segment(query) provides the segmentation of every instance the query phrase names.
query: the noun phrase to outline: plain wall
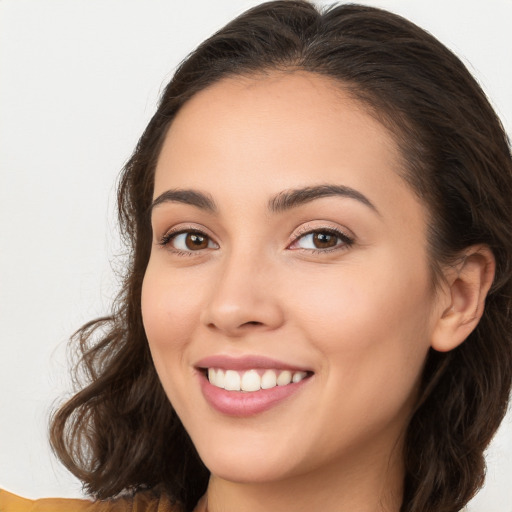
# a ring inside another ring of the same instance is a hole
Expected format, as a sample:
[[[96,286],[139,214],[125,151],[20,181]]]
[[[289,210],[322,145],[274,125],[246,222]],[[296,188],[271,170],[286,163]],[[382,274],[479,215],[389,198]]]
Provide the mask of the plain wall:
[[[70,393],[66,347],[68,336],[88,319],[107,313],[118,284],[115,271],[123,267],[123,259],[115,222],[115,179],[153,112],[159,92],[180,60],[206,37],[238,13],[259,2],[244,0],[198,0],[194,3],[170,0],[0,0],[0,407],[0,487],[31,498],[47,496],[80,496],[80,484],[54,460],[47,443],[47,421],[51,408]],[[393,10],[426,28],[464,59],[490,97],[508,132],[512,134],[512,0],[491,0],[485,3],[475,0],[449,1],[378,0],[365,3]],[[468,508],[473,512],[512,512],[512,419],[509,414],[488,452],[488,477],[486,486]]]

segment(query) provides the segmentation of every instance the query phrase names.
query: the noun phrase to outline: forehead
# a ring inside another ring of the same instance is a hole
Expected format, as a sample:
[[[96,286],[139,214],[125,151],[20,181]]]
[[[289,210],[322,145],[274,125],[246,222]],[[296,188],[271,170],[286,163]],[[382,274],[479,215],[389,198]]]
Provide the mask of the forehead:
[[[221,80],[196,94],[180,109],[169,130],[170,134],[220,141],[224,135],[232,136],[235,131],[242,137],[257,139],[262,136],[268,143],[277,133],[282,142],[293,137],[295,141],[310,138],[316,134],[325,138],[328,132],[336,136],[342,124],[345,128],[345,136],[354,129],[385,143],[390,149],[395,150],[395,144],[391,133],[379,122],[368,114],[368,108],[351,95],[349,89],[341,83],[320,75],[302,71],[277,72],[252,76],[237,76]],[[210,130],[214,125],[216,129],[214,134]]]
[[[415,194],[403,179],[402,157],[392,134],[338,83],[319,75],[305,72],[277,73],[224,79],[198,93],[184,105],[169,128],[157,163],[154,197],[171,188],[195,188],[216,196],[243,201],[259,199],[262,205],[271,196],[283,190],[331,183],[358,189],[381,209],[405,216],[410,208],[422,209]]]
[[[182,107],[170,127],[158,162],[157,171],[167,163],[193,168],[204,158],[221,168],[236,167],[241,171],[251,166],[259,166],[262,172],[271,166],[288,167],[328,168],[332,165],[333,149],[337,148],[342,158],[338,158],[338,167],[353,160],[359,160],[361,166],[372,165],[372,157],[396,169],[401,166],[400,154],[391,133],[366,111],[363,105],[352,97],[340,84],[319,75],[298,71],[224,79],[196,94]]]

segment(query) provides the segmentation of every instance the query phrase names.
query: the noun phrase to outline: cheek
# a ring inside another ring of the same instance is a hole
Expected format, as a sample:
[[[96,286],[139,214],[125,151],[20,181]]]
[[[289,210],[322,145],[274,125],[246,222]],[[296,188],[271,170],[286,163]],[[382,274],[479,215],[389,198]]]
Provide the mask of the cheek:
[[[367,265],[363,268],[352,267],[342,272],[335,268],[326,286],[318,288],[318,279],[305,280],[294,295],[294,300],[301,303],[298,319],[302,331],[306,332],[309,340],[325,358],[328,376],[339,388],[357,390],[362,393],[359,399],[364,397],[378,407],[382,397],[379,390],[396,391],[395,396],[398,403],[415,389],[430,345],[431,331],[430,312],[433,304],[429,283],[429,275],[425,268],[416,268],[407,273],[398,270],[401,265],[372,267]],[[382,268],[388,269],[384,274]]]
[[[319,308],[312,312],[318,332],[322,332],[321,326],[323,321],[323,334],[313,339],[316,346],[323,354],[326,365],[320,377],[328,390],[326,403],[322,404],[321,411],[332,411],[325,422],[349,429],[355,425],[359,435],[377,436],[381,430],[403,428],[415,403],[425,359],[429,348],[428,324],[423,314],[418,314],[419,304],[425,306],[424,297],[403,296],[400,289],[381,289],[374,285],[365,290],[346,286],[347,296],[341,297],[333,293],[327,300],[334,306],[336,295],[339,308]]]
[[[170,354],[176,357],[166,360],[166,366],[176,360],[179,353],[186,345],[192,332],[197,328],[200,308],[198,306],[199,295],[195,286],[188,286],[170,273],[149,263],[143,282],[141,302],[143,323],[155,364],[158,370],[162,359]]]
[[[376,276],[364,269],[353,269],[337,272],[335,268],[328,278],[326,286],[320,287],[315,276],[294,287],[294,293],[290,295],[290,301],[295,301],[300,312],[297,316],[303,319],[303,325],[308,326],[312,336],[316,333],[325,333],[334,338],[334,348],[342,344],[347,347],[353,345],[361,349],[378,341],[382,342],[385,335],[392,335],[397,339],[406,336],[422,337],[417,329],[421,326],[421,331],[427,330],[431,300],[426,279],[422,278],[420,273],[413,277],[401,275],[397,276],[388,271],[384,275]]]
[[[152,264],[150,260],[144,279],[142,288],[141,303],[143,322],[152,358],[159,378],[167,396],[175,409],[182,418],[183,411],[187,411],[187,394],[182,391],[187,388],[187,381],[191,376],[192,369],[187,358],[187,348],[192,335],[198,325],[200,308],[197,303],[201,296],[193,286],[187,286],[187,282],[180,282],[177,278],[178,274],[171,272],[159,265]]]

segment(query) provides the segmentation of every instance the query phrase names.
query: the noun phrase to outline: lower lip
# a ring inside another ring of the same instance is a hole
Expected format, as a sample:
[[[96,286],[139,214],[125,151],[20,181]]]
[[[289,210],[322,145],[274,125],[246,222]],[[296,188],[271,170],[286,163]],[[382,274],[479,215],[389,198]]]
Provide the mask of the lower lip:
[[[210,406],[220,413],[231,416],[242,417],[249,417],[266,411],[278,405],[289,398],[302,389],[305,384],[310,380],[310,377],[304,379],[299,382],[290,384],[252,392],[232,391],[227,391],[211,384],[203,373],[199,371],[200,382],[203,395]]]

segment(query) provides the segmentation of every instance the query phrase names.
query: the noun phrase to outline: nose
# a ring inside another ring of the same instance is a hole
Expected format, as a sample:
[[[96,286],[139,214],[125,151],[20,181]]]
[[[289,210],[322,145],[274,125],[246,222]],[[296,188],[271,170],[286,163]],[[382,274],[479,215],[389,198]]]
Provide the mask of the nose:
[[[269,262],[265,263],[262,258],[255,255],[233,254],[220,264],[221,268],[212,284],[211,291],[207,303],[201,313],[201,321],[208,329],[216,331],[230,337],[240,337],[257,330],[261,331],[272,330],[281,326],[284,320],[284,314],[278,291],[277,269]]]

